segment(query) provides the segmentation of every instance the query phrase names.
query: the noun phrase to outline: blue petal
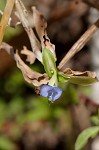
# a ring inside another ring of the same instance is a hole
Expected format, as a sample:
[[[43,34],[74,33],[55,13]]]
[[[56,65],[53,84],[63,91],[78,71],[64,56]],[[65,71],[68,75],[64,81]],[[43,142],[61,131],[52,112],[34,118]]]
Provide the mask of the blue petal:
[[[53,96],[53,101],[57,100],[61,95],[62,93],[62,89],[58,87],[53,87],[53,90],[58,94],[55,94],[54,98]]]
[[[48,97],[48,100],[52,102],[56,100],[60,97],[62,93],[62,89],[58,87],[47,85],[42,85],[40,89],[40,94],[45,97]]]
[[[48,91],[52,90],[52,86],[48,85],[42,85],[40,89],[40,94],[45,97],[48,97]]]

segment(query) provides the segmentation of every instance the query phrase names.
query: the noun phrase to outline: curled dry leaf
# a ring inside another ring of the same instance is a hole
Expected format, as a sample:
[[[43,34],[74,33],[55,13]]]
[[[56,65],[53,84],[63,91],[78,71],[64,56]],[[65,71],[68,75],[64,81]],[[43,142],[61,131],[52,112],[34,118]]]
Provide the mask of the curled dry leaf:
[[[26,46],[23,46],[23,50],[21,50],[21,54],[23,54],[27,56],[27,57],[26,61],[30,63],[31,64],[33,64],[34,63],[36,58],[34,53],[26,48]]]
[[[75,76],[86,76],[94,78],[96,78],[96,73],[95,72],[87,71],[82,72],[80,71],[74,71],[69,68],[66,68],[64,71],[65,74],[67,74]]]
[[[32,27],[31,29],[31,24],[29,20],[28,21],[29,16],[28,12],[25,7],[21,0],[16,0],[15,3],[16,8],[17,16],[22,24],[25,30],[26,31],[30,41],[32,50],[34,53],[36,58],[42,63],[42,55],[40,51],[41,47],[40,43],[35,34],[33,31]]]
[[[47,26],[47,23],[43,15],[34,7],[32,7],[33,12],[33,16],[34,26],[36,30],[38,36],[41,42],[41,44],[42,48],[46,48],[50,50],[53,54],[56,60],[55,48],[55,45],[50,42],[50,40],[47,35],[46,30]]]
[[[33,14],[33,18],[34,26],[39,37],[42,42],[42,39],[46,31],[45,30],[47,26],[47,23],[43,15],[34,7],[32,7]]]
[[[31,83],[35,86],[39,86],[43,84],[47,84],[48,82],[48,76],[45,74],[41,74],[37,72],[34,71],[25,64],[20,57],[18,53],[18,51],[16,51],[16,53],[14,55],[17,65],[17,66],[22,72],[23,76],[26,82],[27,81],[29,83]]]
[[[2,42],[2,44],[0,46],[0,50],[3,49],[10,55],[14,57],[14,51],[13,47],[8,44],[4,42]]]

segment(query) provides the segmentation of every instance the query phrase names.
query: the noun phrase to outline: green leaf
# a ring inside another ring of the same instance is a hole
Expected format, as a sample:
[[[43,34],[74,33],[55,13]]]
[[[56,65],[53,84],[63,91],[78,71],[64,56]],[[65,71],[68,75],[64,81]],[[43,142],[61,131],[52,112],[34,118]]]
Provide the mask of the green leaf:
[[[65,75],[63,74],[65,73],[59,72],[58,73],[58,81],[64,83],[68,81],[70,77]]]
[[[80,85],[87,86],[96,82],[97,82],[97,79],[95,78],[83,76],[70,76],[70,79],[68,81],[71,83]]]
[[[89,138],[94,138],[99,131],[99,127],[97,126],[93,127],[91,127],[84,130],[78,137],[75,144],[75,150],[79,150],[85,146],[88,141]]]
[[[87,86],[94,83],[98,81],[96,78],[89,77],[87,76],[78,76],[74,75],[76,76],[68,75],[67,75],[61,72],[58,72],[58,78],[59,82],[65,82],[69,81],[71,83],[80,85]]]
[[[14,150],[15,149],[15,145],[8,137],[4,136],[0,136],[0,150]]]
[[[22,124],[26,122],[30,122],[34,121],[45,120],[49,118],[50,114],[50,109],[47,101],[46,98],[39,97],[39,99],[36,98],[38,97],[34,98],[33,99],[32,101],[29,105],[33,108],[29,109],[30,110],[26,112],[25,115],[19,115],[17,119],[19,120],[16,120],[20,123],[22,123]]]
[[[79,101],[79,96],[77,91],[74,86],[75,85],[70,84],[67,84],[65,92],[64,97],[66,100],[68,104],[77,104]]]
[[[3,100],[0,99],[0,126],[2,123],[6,118],[6,105]]]
[[[93,116],[92,115],[91,120],[95,125],[99,126],[99,116]]]
[[[6,4],[6,1],[4,0],[0,0],[0,10],[2,10],[3,11]]]
[[[7,117],[12,118],[10,117],[16,116],[22,113],[24,109],[24,102],[22,98],[20,97],[16,97],[13,99],[12,100],[8,105]]]
[[[55,58],[54,57],[50,50],[46,48],[43,48],[42,53],[42,57],[44,68],[46,72],[49,76],[50,77],[52,77],[52,72],[50,71],[55,70],[56,70],[57,72]]]
[[[4,37],[4,41],[7,42],[9,41],[16,36],[20,35],[22,32],[23,31],[21,26],[16,26],[18,27],[14,28],[7,26]],[[9,35],[10,35],[10,36],[9,37]]]

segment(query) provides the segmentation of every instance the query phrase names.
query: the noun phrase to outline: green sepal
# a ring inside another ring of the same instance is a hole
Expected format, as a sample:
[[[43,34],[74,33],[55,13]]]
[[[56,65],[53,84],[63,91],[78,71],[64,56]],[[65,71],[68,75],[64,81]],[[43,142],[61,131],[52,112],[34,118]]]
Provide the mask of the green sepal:
[[[58,70],[56,68],[56,64],[55,59],[52,53],[49,49],[45,48],[43,48],[42,51],[42,57],[44,68],[49,77],[52,77],[53,71],[51,70]]]

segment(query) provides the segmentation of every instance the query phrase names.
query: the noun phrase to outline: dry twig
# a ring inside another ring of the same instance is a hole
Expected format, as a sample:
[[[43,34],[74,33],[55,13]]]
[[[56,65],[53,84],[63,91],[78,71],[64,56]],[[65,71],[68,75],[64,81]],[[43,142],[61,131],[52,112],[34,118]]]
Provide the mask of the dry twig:
[[[58,67],[59,70],[64,70],[66,64],[76,53],[80,51],[91,38],[95,32],[96,32],[99,27],[99,19],[95,22],[97,23],[95,23],[81,36],[77,42],[73,45],[69,51],[62,60],[59,64]]]
[[[0,23],[0,45],[1,45],[5,31],[6,27],[8,23],[8,21],[10,17],[12,11],[15,1],[16,0],[7,0],[7,1],[3,15]]]

